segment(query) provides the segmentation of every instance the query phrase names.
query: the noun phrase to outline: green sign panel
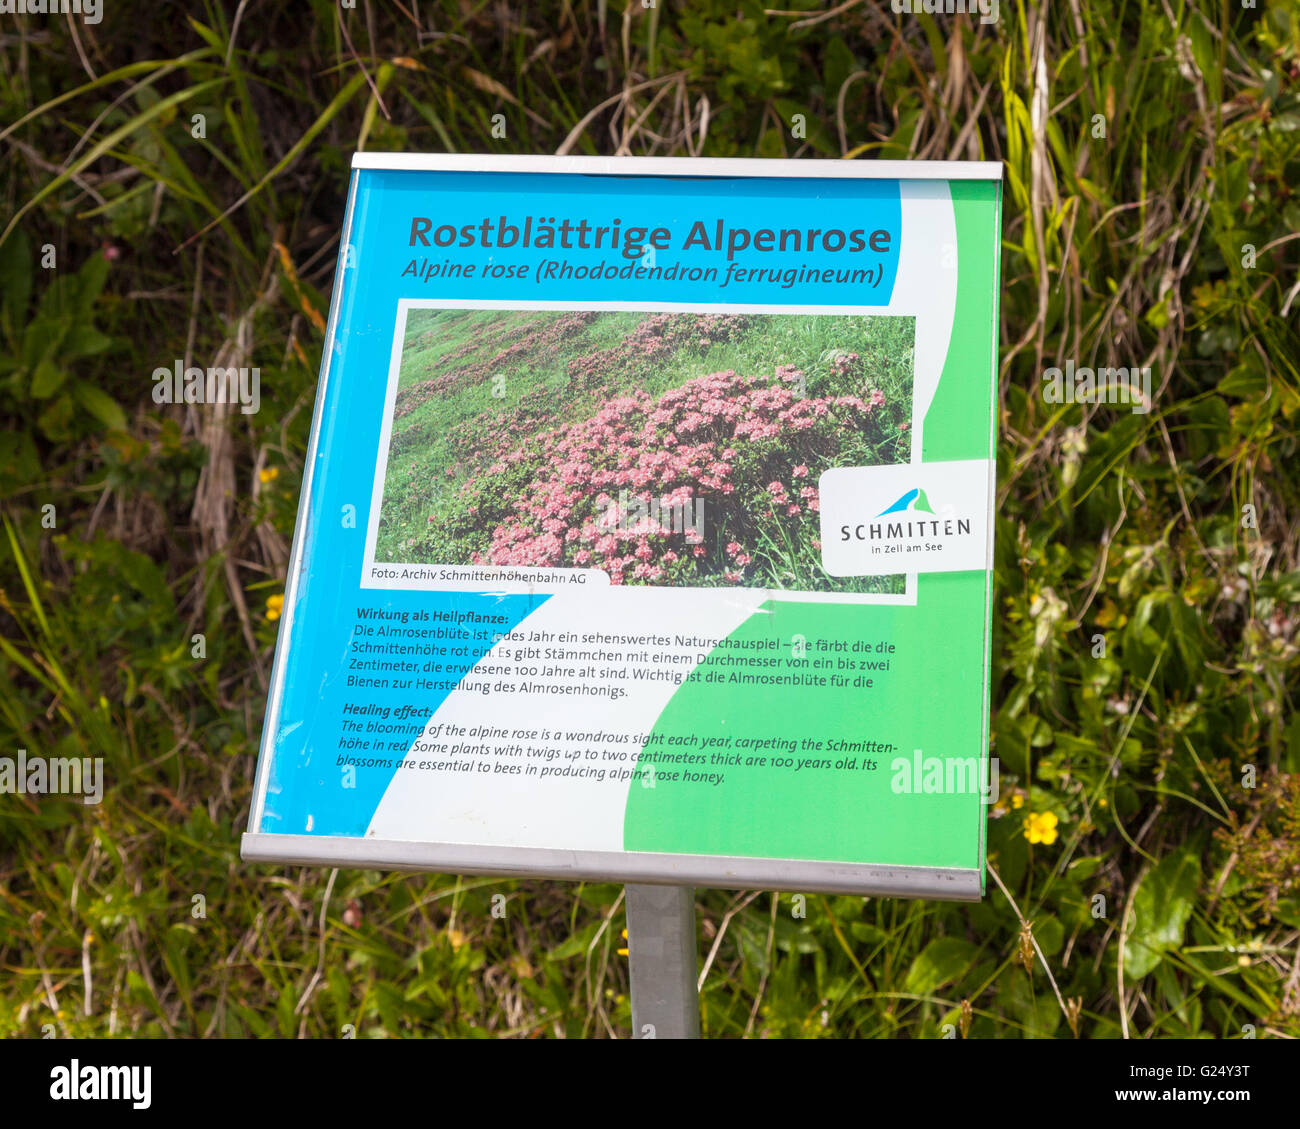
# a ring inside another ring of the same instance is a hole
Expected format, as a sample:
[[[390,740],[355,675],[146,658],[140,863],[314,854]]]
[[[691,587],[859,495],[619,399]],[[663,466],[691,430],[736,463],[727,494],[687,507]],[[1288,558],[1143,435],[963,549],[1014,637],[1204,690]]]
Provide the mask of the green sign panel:
[[[983,893],[985,808],[997,791],[987,752],[1000,172],[991,164],[364,156],[356,161],[245,858],[484,873],[964,898]]]

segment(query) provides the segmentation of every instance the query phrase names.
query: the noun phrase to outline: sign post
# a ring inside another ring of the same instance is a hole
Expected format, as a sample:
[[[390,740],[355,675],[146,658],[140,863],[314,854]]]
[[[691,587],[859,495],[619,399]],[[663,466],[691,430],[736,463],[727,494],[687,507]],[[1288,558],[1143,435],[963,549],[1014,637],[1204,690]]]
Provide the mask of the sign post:
[[[660,1037],[698,1033],[692,889],[717,887],[976,900],[983,894],[985,814],[998,778],[987,753],[1001,167],[989,163],[355,155],[248,831],[241,846],[245,860],[626,883],[636,1025]]]
[[[628,884],[626,890],[633,1030],[634,1038],[700,1038],[700,1021],[698,998],[698,959],[693,889],[687,887]]]

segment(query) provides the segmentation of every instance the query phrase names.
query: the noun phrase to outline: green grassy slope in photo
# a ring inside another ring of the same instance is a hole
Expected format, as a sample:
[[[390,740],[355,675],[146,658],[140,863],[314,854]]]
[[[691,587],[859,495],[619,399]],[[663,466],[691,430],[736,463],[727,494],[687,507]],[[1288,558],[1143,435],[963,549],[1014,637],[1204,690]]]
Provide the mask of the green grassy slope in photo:
[[[901,577],[831,578],[820,565],[818,477],[826,468],[906,461],[910,442],[914,322],[908,318],[785,315],[411,310],[407,319],[376,558],[409,563],[506,564],[604,568],[613,582],[706,586],[740,584],[775,588],[901,592]]]

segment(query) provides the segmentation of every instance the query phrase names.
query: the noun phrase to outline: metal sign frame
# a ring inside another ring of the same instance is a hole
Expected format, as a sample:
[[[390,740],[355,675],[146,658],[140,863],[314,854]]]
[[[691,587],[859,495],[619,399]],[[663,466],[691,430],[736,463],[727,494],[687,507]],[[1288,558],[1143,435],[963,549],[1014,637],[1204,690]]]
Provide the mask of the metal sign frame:
[[[1001,166],[993,162],[927,162],[644,158],[514,157],[356,153],[318,387],[302,492],[294,537],[248,832],[242,837],[241,854],[246,861],[306,865],[351,865],[364,868],[630,883],[629,893],[639,885],[700,886],[932,898],[967,901],[980,899],[983,883],[981,827],[980,867],[956,868],[777,858],[469,845],[312,834],[269,833],[261,829],[285,686],[288,642],[292,634],[298,595],[308,566],[304,553],[310,521],[309,504],[316,475],[320,472],[322,418],[334,372],[347,260],[351,250],[359,177],[365,170],[497,173],[561,173],[614,178],[796,178],[802,180],[1001,181]],[[996,320],[990,329],[996,363]],[[994,422],[990,418],[989,433],[992,451]],[[988,375],[995,388],[996,371]],[[984,706],[987,735],[987,694]]]

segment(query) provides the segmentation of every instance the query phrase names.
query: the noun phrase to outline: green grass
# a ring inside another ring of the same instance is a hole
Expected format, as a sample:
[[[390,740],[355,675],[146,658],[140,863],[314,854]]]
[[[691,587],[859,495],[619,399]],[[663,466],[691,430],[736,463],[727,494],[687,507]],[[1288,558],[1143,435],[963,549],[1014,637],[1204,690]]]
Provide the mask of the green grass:
[[[264,3],[235,30],[225,7],[204,3],[184,21],[142,21],[130,6],[105,5],[102,25],[26,20],[7,23],[0,61],[0,184],[7,218],[0,235],[0,493],[9,535],[0,542],[0,720],[5,754],[103,756],[109,785],[103,805],[0,796],[0,1035],[339,1036],[348,1023],[362,1036],[629,1036],[619,888],[245,865],[239,859],[275,631],[266,600],[282,592],[352,150],[992,159],[1005,167],[993,732],[1006,800],[989,824],[993,881],[979,906],[810,895],[802,918],[789,895],[699,891],[705,1032],[712,1035],[938,1038],[946,1023],[973,1037],[1223,1037],[1300,1035],[1296,956],[1300,925],[1299,450],[1300,18],[1290,0],[1241,4],[1003,0],[999,24],[890,14],[887,4],[765,6],[754,0],[696,0],[682,8],[581,2],[538,11],[435,0],[413,9]],[[262,412],[225,418],[150,401],[152,369],[180,359],[205,365],[234,351],[262,368]],[[1157,396],[1150,415],[1042,402],[1041,371],[1051,364],[1131,364],[1150,364]],[[1057,814],[1055,842],[1028,843],[1025,816]],[[1016,962],[1024,920],[1040,951],[1032,978]]]

